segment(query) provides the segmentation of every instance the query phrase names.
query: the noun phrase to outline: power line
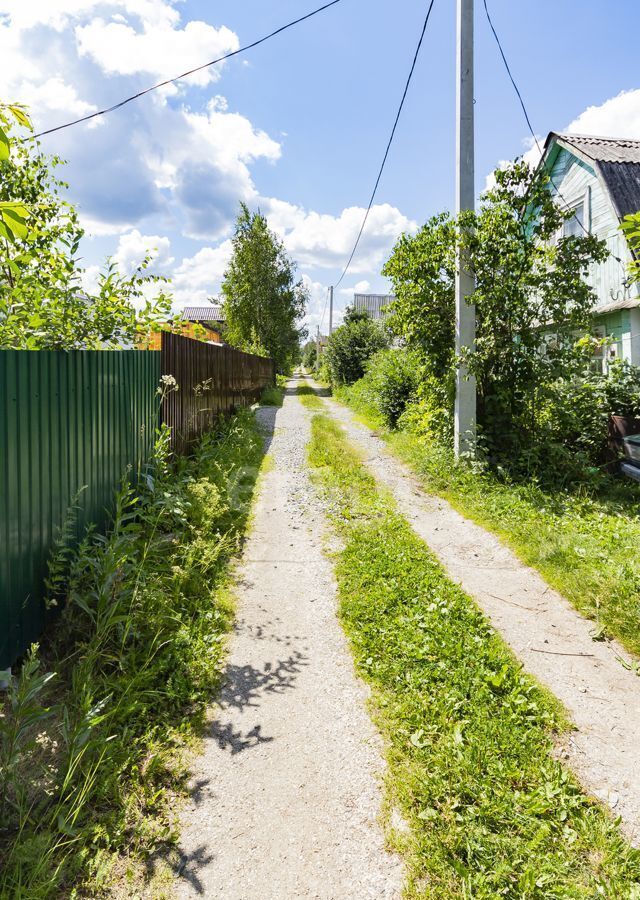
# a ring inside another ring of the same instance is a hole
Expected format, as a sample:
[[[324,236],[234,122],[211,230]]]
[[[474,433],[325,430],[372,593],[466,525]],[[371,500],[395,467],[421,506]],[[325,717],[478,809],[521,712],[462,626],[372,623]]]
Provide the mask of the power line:
[[[387,160],[412,79],[429,20],[435,0],[431,0],[424,22],[409,74],[404,89],[384,155],[375,183],[367,209],[355,243],[347,263],[335,286],[338,287],[344,278],[353,260],[366,225],[378,188]]]
[[[85,122],[114,111],[143,96],[152,92],[233,57],[256,47],[292,27],[315,16],[342,1],[340,0],[331,0],[322,6],[280,27],[274,31],[240,48],[213,60],[193,68],[181,74],[163,81],[141,91],[107,108],[102,109],[66,123],[40,132],[30,136],[27,140],[32,140],[76,125]]]
[[[540,155],[541,161],[543,157],[543,150],[540,145],[537,135],[532,126],[530,118],[521,93],[515,80],[510,68],[500,40],[488,9],[487,0],[483,0],[484,7],[487,19],[497,45],[509,78],[517,96],[530,132]],[[556,192],[557,196],[565,207],[565,211],[569,212],[572,208],[561,193],[560,189],[553,179],[549,171],[546,173],[550,183]],[[579,216],[575,215],[575,219],[586,236],[590,236],[590,232],[585,226]],[[611,252],[612,257],[619,265],[626,276],[626,269],[621,259]]]

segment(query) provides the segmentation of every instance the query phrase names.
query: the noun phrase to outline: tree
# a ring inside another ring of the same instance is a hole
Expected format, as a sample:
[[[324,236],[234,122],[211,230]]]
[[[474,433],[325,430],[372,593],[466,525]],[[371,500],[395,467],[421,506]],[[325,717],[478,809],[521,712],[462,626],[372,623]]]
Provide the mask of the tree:
[[[310,370],[315,368],[317,359],[317,348],[316,341],[310,340],[305,343],[302,352],[302,364],[305,369]]]
[[[299,357],[301,337],[305,336],[299,324],[306,308],[308,293],[301,280],[295,281],[295,265],[286,252],[282,243],[269,228],[266,218],[259,212],[252,214],[243,202],[238,216],[233,241],[233,254],[223,280],[222,289],[227,324],[226,337],[229,343],[242,349],[267,355],[275,360],[277,371],[287,373]]]
[[[454,262],[457,239],[466,242],[477,286],[471,300],[476,306],[477,327],[475,348],[466,360],[478,383],[478,421],[488,445],[506,452],[533,440],[538,409],[549,386],[559,378],[569,378],[584,368],[588,343],[576,341],[576,333],[589,331],[595,295],[585,279],[591,264],[607,258],[605,243],[592,236],[562,237],[562,223],[571,215],[555,204],[546,179],[519,161],[495,173],[496,185],[483,196],[479,211],[464,213],[458,223],[445,214],[429,221],[414,238],[402,236],[383,272],[391,278],[397,299],[389,324],[408,344],[423,349],[429,370],[442,379],[450,376],[454,360]]]
[[[19,107],[0,107],[0,271],[0,347],[22,349],[106,349],[133,343],[138,332],[146,330],[153,321],[166,317],[170,310],[171,300],[161,284],[164,280],[145,273],[150,259],[145,259],[131,277],[122,275],[111,261],[99,276],[97,292],[90,293],[82,288],[82,270],[78,261],[79,244],[83,235],[75,208],[61,196],[67,185],[56,177],[55,171],[62,163],[61,159],[43,155],[33,139],[11,140],[15,125],[30,129],[29,119]],[[156,298],[148,301],[143,292],[153,282],[161,283]]]
[[[364,375],[367,361],[378,351],[387,347],[390,339],[381,324],[372,320],[366,312],[356,311],[348,308],[345,314],[345,323],[334,331],[328,340],[324,355],[324,360],[329,370],[332,384],[352,384]]]

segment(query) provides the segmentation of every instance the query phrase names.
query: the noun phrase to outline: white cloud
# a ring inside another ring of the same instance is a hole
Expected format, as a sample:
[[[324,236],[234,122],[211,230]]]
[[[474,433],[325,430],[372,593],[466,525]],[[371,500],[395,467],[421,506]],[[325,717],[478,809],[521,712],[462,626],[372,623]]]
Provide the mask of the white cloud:
[[[171,289],[174,296],[174,306],[179,309],[188,304],[195,304],[205,302],[208,298],[219,294],[220,284],[232,253],[232,242],[227,240],[216,247],[205,247],[201,249],[192,257],[184,258],[179,266],[173,272]]]
[[[360,280],[352,287],[348,287],[340,289],[340,294],[349,299],[352,300],[354,293],[368,293],[371,289],[371,283],[367,280]]]
[[[170,255],[170,241],[168,237],[156,235],[142,235],[137,228],[120,236],[118,246],[113,258],[122,272],[130,276],[148,254],[153,259],[149,271],[156,272],[164,270],[173,263],[174,259]]]
[[[345,208],[338,217],[311,211],[277,200],[262,198],[260,203],[268,218],[270,226],[281,235],[287,249],[301,265],[330,268],[339,268],[345,264],[352,249],[363,221],[365,210],[359,207]],[[416,230],[417,224],[404,216],[397,208],[387,204],[380,204],[372,207],[357,253],[351,265],[351,271],[357,273],[378,270],[388,255],[394,243],[402,232]]]
[[[142,73],[158,79],[180,73],[237,49],[239,45],[238,36],[225,26],[216,28],[202,21],[191,20],[182,29],[168,22],[145,22],[142,30],[137,30],[129,24],[97,18],[88,24],[76,27],[75,32],[79,56],[88,56],[108,74],[132,75]],[[190,84],[203,86],[220,78],[221,68],[219,64],[188,76]]]
[[[564,130],[569,133],[635,139],[640,139],[640,89],[634,89],[625,91],[597,106],[590,106],[568,125]]]
[[[127,14],[138,17],[144,22],[155,22],[165,24],[176,24],[179,20],[179,13],[167,0],[2,0],[0,15],[8,18],[13,29],[27,29],[40,25],[47,26],[61,32],[70,22],[93,12],[96,8],[108,6],[122,10]],[[112,18],[123,18],[119,15]]]

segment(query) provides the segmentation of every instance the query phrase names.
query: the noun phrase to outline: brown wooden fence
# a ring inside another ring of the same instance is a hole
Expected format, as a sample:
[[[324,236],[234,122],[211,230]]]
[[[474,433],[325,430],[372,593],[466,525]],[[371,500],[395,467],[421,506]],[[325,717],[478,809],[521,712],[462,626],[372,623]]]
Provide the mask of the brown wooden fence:
[[[172,445],[175,450],[183,450],[196,438],[214,425],[219,416],[256,402],[265,387],[275,381],[275,369],[273,360],[222,346],[205,343],[168,332],[162,332],[161,376],[174,376],[178,390],[167,389],[162,408],[162,420],[172,428]]]

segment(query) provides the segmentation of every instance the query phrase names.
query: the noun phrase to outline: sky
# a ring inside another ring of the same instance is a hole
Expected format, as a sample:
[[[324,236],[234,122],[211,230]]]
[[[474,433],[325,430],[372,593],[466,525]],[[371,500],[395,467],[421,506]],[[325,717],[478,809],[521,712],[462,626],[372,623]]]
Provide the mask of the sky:
[[[217,296],[230,252],[230,240],[240,201],[263,212],[295,261],[311,295],[306,324],[327,331],[326,288],[339,279],[362,222],[424,19],[427,0],[342,0],[337,5],[251,51],[145,97],[109,115],[43,138],[42,149],[68,160],[63,175],[86,232],[82,247],[86,283],[91,286],[108,256],[129,273],[149,250],[154,255],[153,271],[171,278],[175,309]],[[246,44],[320,5],[318,0],[0,0],[0,100],[28,103],[37,132],[114,103],[142,89]],[[486,0],[539,138],[551,130],[640,138],[640,77],[637,64],[640,3],[630,0]],[[453,207],[455,179],[455,0],[436,0],[421,54],[390,156],[358,253],[335,297],[337,323],[355,290],[385,292],[390,288],[380,271],[400,233],[414,230],[434,213]],[[479,194],[495,165],[530,150],[532,140],[487,24],[481,0],[475,0],[476,187]]]

